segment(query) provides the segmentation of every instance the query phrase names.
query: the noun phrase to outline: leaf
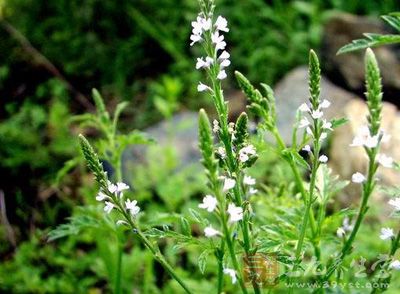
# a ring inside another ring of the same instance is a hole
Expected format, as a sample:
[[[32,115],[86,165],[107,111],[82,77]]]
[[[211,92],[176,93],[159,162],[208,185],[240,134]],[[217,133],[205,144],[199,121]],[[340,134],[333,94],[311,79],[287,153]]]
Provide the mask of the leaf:
[[[363,34],[367,37],[365,39],[361,39],[353,40],[352,43],[348,44],[344,46],[338,50],[337,55],[364,49],[390,44],[400,43],[400,36],[398,35],[389,35],[369,34]]]
[[[69,160],[65,162],[63,167],[59,170],[58,171],[56,175],[55,182],[54,184],[58,186],[63,178],[75,167],[79,164],[80,160],[80,157],[76,157],[74,158]]]
[[[204,220],[201,216],[196,210],[189,208],[189,212],[195,221],[199,223],[204,223]]]
[[[191,230],[190,225],[187,219],[182,216],[180,219],[182,231],[184,235],[189,236],[191,236]]]
[[[381,17],[383,18],[382,19],[395,29],[400,32],[400,17],[395,15],[385,15]]]
[[[117,129],[117,125],[119,118],[119,117],[122,112],[128,105],[128,103],[126,102],[122,102],[117,105],[114,113],[113,122],[113,129],[114,133],[115,133]]]
[[[64,224],[59,225],[57,228],[49,232],[47,236],[49,241],[53,241],[57,239],[72,235],[77,235],[83,230],[89,228],[95,228],[99,227],[99,222],[97,219],[87,215],[81,215],[79,216],[74,216],[69,218],[69,222]]]
[[[332,128],[337,128],[349,122],[350,121],[346,118],[338,118],[340,119],[335,119],[331,120],[332,126]]]
[[[205,249],[199,256],[198,259],[198,263],[199,269],[202,274],[204,274],[207,262],[208,257],[210,253],[210,251],[209,249]]]

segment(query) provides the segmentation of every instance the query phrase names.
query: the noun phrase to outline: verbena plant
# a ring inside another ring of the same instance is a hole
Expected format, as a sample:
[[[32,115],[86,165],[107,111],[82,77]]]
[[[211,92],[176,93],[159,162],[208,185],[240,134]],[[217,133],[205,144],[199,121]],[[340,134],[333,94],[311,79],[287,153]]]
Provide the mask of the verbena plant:
[[[316,292],[322,292],[342,279],[342,270],[355,250],[354,243],[368,213],[370,197],[376,189],[377,183],[376,173],[379,167],[390,168],[396,165],[390,157],[380,153],[381,143],[389,141],[389,136],[381,128],[382,91],[379,68],[372,50],[368,49],[365,58],[366,92],[368,111],[366,122],[350,145],[364,150],[367,160],[367,170],[356,172],[350,180],[361,187],[361,197],[352,222],[344,216],[352,214],[345,210],[334,216],[343,220],[343,226],[333,231],[328,226],[332,218],[327,209],[332,197],[346,186],[347,182],[338,180],[327,167],[328,158],[322,151],[324,142],[331,132],[347,120],[341,119],[329,121],[324,118],[324,111],[332,103],[320,96],[320,68],[317,55],[311,50],[309,56],[309,99],[299,107],[291,146],[286,145],[277,129],[274,92],[268,85],[262,84],[258,90],[240,72],[234,72],[238,83],[249,101],[248,109],[259,121],[257,131],[261,134],[269,132],[276,142],[270,146],[291,169],[299,197],[295,214],[292,207],[278,211],[271,208],[271,218],[279,223],[263,223],[263,219],[259,217],[261,193],[255,187],[257,181],[248,174],[258,157],[256,148],[248,131],[248,114],[242,113],[235,122],[230,122],[228,116],[229,108],[224,96],[222,82],[227,76],[226,68],[230,66],[230,55],[226,49],[224,34],[229,32],[227,20],[215,14],[215,6],[213,0],[200,0],[200,13],[194,22],[189,46],[202,46],[204,56],[197,58],[196,69],[204,71],[205,79],[197,85],[198,92],[205,92],[214,104],[217,117],[211,124],[206,111],[202,109],[199,114],[199,147],[208,181],[208,193],[196,209],[189,210],[192,224],[185,215],[181,216],[181,231],[175,231],[168,227],[162,229],[141,223],[141,210],[137,201],[132,199],[125,194],[130,187],[122,182],[121,161],[122,150],[130,143],[138,143],[137,138],[146,141],[141,136],[117,135],[117,118],[125,105],[118,106],[112,121],[98,93],[93,92],[99,114],[81,117],[102,130],[106,139],[99,144],[101,156],[113,165],[115,172],[113,176],[105,171],[98,155],[85,137],[80,135],[81,147],[88,166],[94,175],[100,190],[96,199],[104,204],[104,214],[113,214],[116,225],[126,227],[147,248],[170,275],[188,293],[195,292],[164,255],[155,238],[170,238],[181,248],[192,245],[202,250],[198,260],[200,272],[204,272],[207,259],[214,256],[218,265],[216,269],[216,291],[221,294],[226,287],[224,275],[230,276],[232,284],[237,285],[236,292],[249,293],[263,293],[266,282],[262,277],[262,272],[267,266],[259,260],[260,256],[274,256],[284,270],[282,275],[276,274],[268,285],[284,282],[283,288],[292,293],[304,279],[313,283]],[[383,291],[389,287],[392,269],[400,269],[400,261],[393,258],[399,246],[400,232],[395,235],[391,228],[383,228],[380,237],[384,240],[391,240],[391,250],[379,268],[386,271],[386,276],[371,274],[368,279],[378,285],[372,291]],[[306,276],[306,265],[309,260],[315,260],[317,275]],[[325,252],[321,244],[332,239],[337,234],[330,251]],[[204,236],[196,236],[191,229],[194,224],[204,229]],[[400,211],[400,198],[394,198],[388,203],[394,206],[396,212]],[[120,286],[116,283],[115,292],[120,292]],[[310,178],[304,177],[305,170]],[[391,194],[395,195],[400,191],[396,190]]]

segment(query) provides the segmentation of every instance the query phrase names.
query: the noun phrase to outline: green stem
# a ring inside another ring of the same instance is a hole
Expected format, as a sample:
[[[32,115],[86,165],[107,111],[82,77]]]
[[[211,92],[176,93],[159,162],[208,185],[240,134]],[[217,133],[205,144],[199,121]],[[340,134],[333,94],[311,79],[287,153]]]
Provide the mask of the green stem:
[[[121,292],[121,281],[122,275],[121,277],[122,267],[122,260],[123,248],[121,244],[120,243],[120,238],[121,238],[118,234],[117,239],[118,237],[117,262],[116,274],[115,283],[115,292],[116,294],[120,294]]]
[[[218,294],[222,293],[223,287],[223,259],[224,255],[223,253],[225,249],[225,244],[224,239],[221,239],[220,251],[217,256],[218,267],[218,271],[217,280],[218,280],[217,287],[217,294]]]

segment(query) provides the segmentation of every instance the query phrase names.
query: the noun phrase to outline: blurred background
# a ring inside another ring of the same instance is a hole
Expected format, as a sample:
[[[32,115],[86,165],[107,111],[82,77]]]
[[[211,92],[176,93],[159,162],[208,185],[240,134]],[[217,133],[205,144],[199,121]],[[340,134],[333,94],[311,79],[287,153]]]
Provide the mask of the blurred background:
[[[157,136],[169,127],[162,122],[177,124],[185,115],[189,117],[201,107],[210,108],[210,100],[196,92],[196,86],[202,75],[194,69],[195,59],[201,54],[200,49],[189,47],[190,23],[197,16],[198,6],[195,0],[0,0],[0,252],[0,293],[35,293],[108,292],[113,262],[103,257],[112,254],[114,249],[99,242],[106,233],[100,228],[51,243],[46,241],[46,234],[83,206],[95,205],[91,198],[95,193],[91,180],[79,158],[77,134],[83,132],[94,139],[98,134],[95,130],[82,128],[75,123],[72,116],[94,111],[91,91],[94,87],[102,93],[108,109],[114,109],[117,103],[127,100],[130,104],[122,116],[120,127],[121,132],[138,129]],[[309,48],[315,49],[321,57],[323,70],[328,80],[344,91],[357,95],[362,94],[362,74],[357,73],[357,62],[349,63],[335,57],[336,49],[367,32],[384,32],[388,29],[379,20],[379,16],[400,9],[398,0],[370,0],[358,1],[336,0],[288,1],[280,0],[219,0],[217,11],[229,20],[230,32],[226,36],[232,64],[225,90],[231,102],[232,116],[244,109],[244,101],[232,77],[233,70],[239,70],[255,83],[263,82],[275,87],[292,70],[307,63]],[[191,197],[199,197],[205,187],[201,169],[190,165],[195,157],[182,158],[180,150],[169,149],[163,159],[157,152],[151,153],[145,169],[135,171],[137,196],[150,207],[168,212],[176,210]],[[126,252],[126,281],[135,276],[137,281],[143,281],[135,293],[157,293],[159,287],[175,287],[162,284],[165,280],[152,276],[152,270],[158,270],[149,256],[135,248]],[[393,77],[386,86],[387,100],[396,101],[400,78],[400,70],[388,59],[388,76]],[[189,188],[180,172],[186,171],[193,168],[200,174],[193,177]],[[150,264],[151,271],[142,273],[140,264]],[[391,56],[398,61],[398,49],[390,47]],[[124,289],[130,289],[132,282],[125,282]],[[131,159],[140,149],[126,155]],[[195,128],[191,134],[195,142],[197,137]],[[259,173],[268,176],[268,171],[261,169]],[[171,176],[170,170],[180,171]]]

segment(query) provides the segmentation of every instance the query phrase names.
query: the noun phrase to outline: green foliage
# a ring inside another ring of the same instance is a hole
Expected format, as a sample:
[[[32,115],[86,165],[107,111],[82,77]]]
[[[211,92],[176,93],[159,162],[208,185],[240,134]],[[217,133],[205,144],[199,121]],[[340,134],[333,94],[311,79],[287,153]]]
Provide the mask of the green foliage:
[[[319,104],[320,104],[320,86],[321,72],[318,58],[316,54],[313,50],[310,50],[309,57],[309,83],[310,101],[313,106],[314,109],[317,109]]]
[[[359,50],[364,49],[385,45],[391,44],[395,44],[400,43],[400,35],[386,34],[385,35],[381,34],[364,33],[365,38],[361,39],[353,40],[352,43],[346,45],[339,49],[337,54],[341,54]],[[382,19],[388,24],[400,33],[400,13],[390,13],[392,14],[382,16]]]

